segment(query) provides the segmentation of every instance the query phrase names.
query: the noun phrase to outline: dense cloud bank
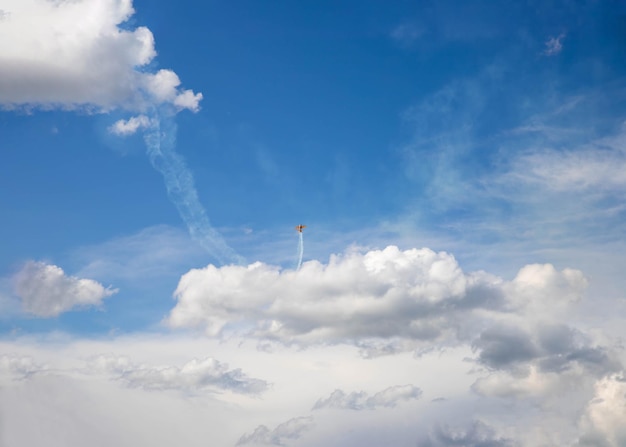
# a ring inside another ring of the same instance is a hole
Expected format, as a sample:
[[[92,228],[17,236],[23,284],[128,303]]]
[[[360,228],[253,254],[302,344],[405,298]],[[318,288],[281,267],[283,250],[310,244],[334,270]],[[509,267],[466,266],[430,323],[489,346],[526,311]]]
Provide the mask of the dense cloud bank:
[[[614,342],[574,323],[578,304],[585,296],[587,280],[581,271],[570,269],[558,270],[550,264],[533,264],[522,267],[511,281],[483,272],[465,273],[452,255],[424,248],[403,251],[392,245],[384,249],[361,252],[354,250],[331,257],[327,264],[309,260],[297,271],[285,270],[259,262],[246,266],[207,267],[190,271],[182,277],[175,292],[176,304],[165,321],[171,328],[196,328],[217,341],[233,337],[256,340],[261,347],[268,343],[304,347],[352,345],[359,348],[363,357],[373,359],[413,350],[420,357],[429,352],[443,352],[454,347],[469,346],[473,355],[464,359],[475,378],[470,387],[471,392],[486,399],[503,399],[521,406],[530,405],[569,421],[567,434],[547,437],[540,433],[503,432],[477,420],[462,430],[439,424],[421,441],[423,446],[465,445],[480,446],[534,445],[538,442],[558,442],[570,445],[621,445],[624,434],[613,414],[622,415],[623,401],[623,353]],[[399,403],[419,402],[423,387],[417,385],[395,385],[381,391],[345,391],[337,388],[312,406],[316,416],[327,413],[318,410],[377,410],[398,407]],[[240,443],[277,444],[278,438],[266,426],[260,426],[252,433],[240,439]]]
[[[552,265],[530,265],[522,268],[512,281],[507,281],[484,272],[464,273],[453,256],[444,252],[437,253],[427,248],[402,251],[393,245],[381,250],[375,250],[364,253],[354,251],[331,257],[327,265],[314,261],[306,262],[299,271],[285,270],[258,262],[247,266],[208,267],[192,270],[183,276],[175,292],[177,303],[165,322],[172,328],[190,327],[203,329],[208,336],[221,336],[234,333],[256,338],[305,345],[320,343],[352,343],[381,353],[413,348],[431,343],[466,343],[481,330],[488,329],[475,345],[485,351],[484,363],[498,362],[497,344],[500,339],[524,337],[524,333],[508,334],[507,329],[498,331],[498,325],[517,326],[516,318],[520,315],[532,316],[533,324],[541,324],[541,313],[547,309],[566,311],[570,305],[580,299],[586,287],[586,280],[580,271],[568,269],[557,271]],[[534,355],[534,351],[518,355]]]

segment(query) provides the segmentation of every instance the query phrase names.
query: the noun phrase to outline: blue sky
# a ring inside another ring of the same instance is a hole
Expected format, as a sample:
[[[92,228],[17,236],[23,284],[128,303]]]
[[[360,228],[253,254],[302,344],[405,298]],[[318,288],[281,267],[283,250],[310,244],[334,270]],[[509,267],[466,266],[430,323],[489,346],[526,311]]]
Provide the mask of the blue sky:
[[[624,254],[626,170],[626,6],[618,1],[485,2],[375,1],[257,2],[106,0],[0,0],[0,40],[15,43],[0,50],[0,369],[3,377],[59,394],[80,370],[83,395],[95,399],[109,389],[111,397],[86,417],[95,420],[117,405],[169,405],[186,413],[199,404],[207,417],[229,410],[234,418],[218,441],[224,445],[324,445],[375,442],[430,446],[454,445],[453,426],[468,446],[488,439],[496,445],[623,445],[626,434],[609,414],[620,414],[619,391],[623,385]],[[20,430],[27,413],[15,411],[5,445],[37,445],[37,437]],[[4,398],[18,409],[34,401],[47,421],[49,405],[16,384]],[[131,433],[123,421],[107,419],[106,425],[138,442],[178,438],[177,432]],[[408,371],[353,383],[347,371],[387,371],[389,366]],[[304,224],[304,264],[297,272],[298,224]],[[305,397],[289,387],[306,376],[315,382]],[[500,399],[508,399],[520,428],[502,415]],[[446,388],[416,369],[429,369],[450,378]],[[76,445],[97,435],[88,428],[76,431]],[[70,397],[66,423],[71,427],[75,401]],[[195,422],[180,420],[177,430],[185,433]],[[478,408],[474,417],[462,416],[469,405]],[[411,418],[422,421],[412,428],[400,422]],[[200,443],[201,437],[188,436],[188,445]],[[446,403],[433,412],[429,401]],[[327,411],[342,413],[335,424]],[[296,404],[312,398],[305,411]],[[607,408],[593,406],[601,397]]]

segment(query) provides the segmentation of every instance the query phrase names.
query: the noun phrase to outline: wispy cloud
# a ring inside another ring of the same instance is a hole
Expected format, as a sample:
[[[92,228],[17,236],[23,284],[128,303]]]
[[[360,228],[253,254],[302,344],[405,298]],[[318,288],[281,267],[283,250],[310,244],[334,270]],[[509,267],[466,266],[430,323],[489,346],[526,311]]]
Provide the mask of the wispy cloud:
[[[200,201],[194,183],[194,179],[183,158],[175,151],[175,147],[177,127],[171,117],[164,116],[153,119],[153,125],[144,135],[149,158],[154,168],[161,173],[164,179],[169,198],[176,207],[187,227],[191,236],[221,264],[242,264],[244,259],[230,247],[220,233],[212,226],[207,213]]]
[[[535,149],[521,154],[513,159],[511,170],[506,175],[514,181],[540,186],[552,191],[603,194],[620,191],[626,188],[626,153],[623,148],[623,144],[626,139],[626,132],[622,132],[611,138],[603,138],[588,144],[566,150],[557,150],[549,148]],[[546,129],[537,129],[536,131],[546,132]]]
[[[206,255],[204,251],[194,243],[184,230],[164,225],[158,225],[143,229],[133,234],[117,237],[99,244],[80,247],[72,252],[70,258],[73,263],[82,266],[78,275],[87,277],[100,278],[105,278],[110,281],[129,281],[135,284],[140,284],[147,280],[151,283],[154,278],[172,277],[176,278],[190,267],[204,259]]]
[[[211,225],[193,184],[193,178],[182,158],[174,149],[176,126],[162,124],[177,112],[186,109],[197,112],[203,94],[180,88],[181,82],[177,74],[169,69],[151,70],[150,64],[156,56],[153,35],[147,27],[132,28],[126,25],[134,13],[131,0],[103,0],[53,3],[45,0],[10,1],[0,32],[0,40],[13,43],[0,49],[0,107],[12,108],[75,109],[99,112],[121,109],[140,114],[125,120],[119,120],[108,128],[111,133],[122,136],[130,135],[143,128],[150,159],[154,167],[163,174],[168,193],[188,227],[191,235],[221,262],[238,262],[240,259]],[[157,108],[164,113],[158,117]]]
[[[391,32],[391,36],[395,41],[404,46],[410,46],[413,44],[424,35],[426,31],[424,27],[415,22],[407,22],[399,25],[394,28]]]
[[[287,445],[287,442],[301,438],[303,434],[313,427],[314,421],[312,417],[297,417],[278,425],[272,430],[263,425],[256,428],[252,434],[241,436],[236,445],[244,445],[248,444],[259,445],[267,445],[282,446]]]
[[[419,399],[422,393],[420,389],[412,385],[396,385],[388,388],[369,397],[365,391],[346,393],[339,389],[334,391],[328,398],[318,400],[312,410],[317,410],[327,408],[339,409],[362,410],[368,409],[373,410],[377,408],[394,408],[399,402]]]
[[[177,390],[188,393],[193,393],[208,390],[228,390],[236,393],[257,394],[267,390],[269,384],[262,380],[248,377],[239,369],[229,370],[227,365],[212,358],[194,359],[188,362],[181,367],[173,366],[152,366],[135,364],[127,356],[100,355],[89,362],[87,372],[105,372],[130,387],[148,390]]]
[[[545,43],[545,49],[543,54],[547,56],[553,56],[558,54],[562,51],[563,47],[562,41],[563,41],[565,37],[565,33],[562,33],[555,37],[550,37]]]

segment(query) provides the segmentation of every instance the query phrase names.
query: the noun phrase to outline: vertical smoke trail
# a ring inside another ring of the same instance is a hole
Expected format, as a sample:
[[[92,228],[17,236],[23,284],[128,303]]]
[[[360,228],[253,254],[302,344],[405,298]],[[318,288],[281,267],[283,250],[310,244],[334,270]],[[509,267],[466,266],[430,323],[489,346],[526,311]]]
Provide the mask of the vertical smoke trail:
[[[199,200],[194,184],[194,179],[181,156],[175,152],[176,126],[171,118],[160,119],[159,117],[154,117],[151,126],[146,132],[144,138],[147,148],[147,153],[153,167],[163,175],[169,199],[173,202],[186,225],[191,236],[195,240],[221,264],[230,263],[242,264],[245,260],[235,252],[212,226],[205,210]]]
[[[303,258],[303,234],[300,230],[299,235],[298,255],[298,261],[296,270],[299,270],[301,266]]]

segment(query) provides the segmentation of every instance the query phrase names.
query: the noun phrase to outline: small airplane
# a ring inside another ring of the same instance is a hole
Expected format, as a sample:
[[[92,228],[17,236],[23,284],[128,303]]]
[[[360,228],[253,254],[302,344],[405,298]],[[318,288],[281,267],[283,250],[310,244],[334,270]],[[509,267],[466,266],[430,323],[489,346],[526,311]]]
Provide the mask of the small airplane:
[[[302,233],[303,229],[306,228],[306,225],[297,225],[295,228],[298,232]]]

